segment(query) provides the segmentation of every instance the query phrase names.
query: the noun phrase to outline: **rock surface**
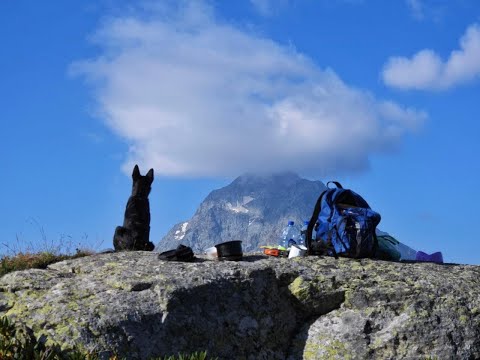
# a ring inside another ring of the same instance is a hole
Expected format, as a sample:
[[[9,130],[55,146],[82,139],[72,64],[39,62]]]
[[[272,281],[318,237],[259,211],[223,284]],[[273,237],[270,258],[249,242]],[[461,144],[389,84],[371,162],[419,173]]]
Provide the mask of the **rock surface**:
[[[175,225],[156,246],[155,251],[162,251],[174,249],[180,244],[191,247],[196,253],[200,253],[207,248],[229,240],[242,240],[243,251],[257,251],[260,245],[277,244],[283,229],[291,219],[301,226],[304,220],[309,220],[311,216],[318,197],[325,188],[323,182],[304,179],[293,173],[287,172],[268,176],[244,175],[239,177],[226,187],[212,191],[200,205],[191,219]]]
[[[58,342],[65,348],[75,345],[106,355],[113,352],[131,359],[139,359],[205,350],[212,356],[225,359],[480,359],[480,266],[440,265],[425,263],[407,264],[368,260],[335,259],[324,257],[285,259],[252,255],[239,262],[222,262],[199,259],[192,263],[177,263],[158,260],[157,254],[149,252],[123,252],[97,255],[53,264],[48,269],[13,272],[0,278],[0,316],[5,315],[30,327],[37,337],[44,335],[48,342]]]

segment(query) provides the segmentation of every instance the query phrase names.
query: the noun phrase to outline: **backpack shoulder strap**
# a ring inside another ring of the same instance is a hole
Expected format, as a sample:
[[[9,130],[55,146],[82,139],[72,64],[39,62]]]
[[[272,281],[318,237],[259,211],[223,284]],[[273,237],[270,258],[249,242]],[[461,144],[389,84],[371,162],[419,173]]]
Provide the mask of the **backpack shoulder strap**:
[[[339,182],[335,181],[331,181],[327,182],[327,185],[326,185],[328,189],[328,185],[331,183],[333,183],[337,188],[342,189],[343,189],[343,187]]]
[[[324,196],[328,190],[328,188],[322,192],[317,201],[311,218],[308,225],[307,230],[306,236],[307,254],[311,256],[311,246],[313,229],[318,219],[318,216],[320,212],[321,208],[321,203]]]
[[[375,232],[374,230],[373,235],[374,242],[372,250],[373,256],[371,257],[376,258],[378,256],[379,244],[378,238],[376,234],[376,230]]]

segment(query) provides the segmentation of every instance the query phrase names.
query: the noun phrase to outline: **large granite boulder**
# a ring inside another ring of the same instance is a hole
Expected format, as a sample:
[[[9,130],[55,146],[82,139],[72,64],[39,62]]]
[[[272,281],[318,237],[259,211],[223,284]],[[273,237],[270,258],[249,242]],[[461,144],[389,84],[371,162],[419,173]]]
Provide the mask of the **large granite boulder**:
[[[222,262],[199,259],[192,263],[177,263],[158,260],[157,254],[149,252],[122,252],[96,255],[49,265],[48,269],[13,272],[0,278],[0,316],[6,316],[32,329],[35,335],[66,348],[76,346],[99,353],[104,357],[113,352],[129,359],[147,359],[151,357],[207,350],[209,355],[223,359],[480,359],[480,267],[423,263],[407,264],[368,260],[335,259],[324,257],[285,259],[250,256],[239,262]]]

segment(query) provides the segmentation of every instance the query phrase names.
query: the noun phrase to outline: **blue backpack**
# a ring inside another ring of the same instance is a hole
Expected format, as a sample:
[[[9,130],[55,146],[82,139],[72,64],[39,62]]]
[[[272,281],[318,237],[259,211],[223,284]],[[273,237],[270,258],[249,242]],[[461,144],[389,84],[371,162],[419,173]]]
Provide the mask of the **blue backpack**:
[[[378,245],[376,234],[376,226],[380,223],[381,216],[370,208],[367,202],[359,195],[351,190],[345,189],[337,182],[328,182],[326,190],[320,195],[314,209],[312,217],[307,228],[306,243],[309,255],[315,255],[342,256],[354,258],[371,258],[375,256]],[[328,188],[329,183],[335,184],[337,188]],[[312,237],[314,231],[316,236]]]

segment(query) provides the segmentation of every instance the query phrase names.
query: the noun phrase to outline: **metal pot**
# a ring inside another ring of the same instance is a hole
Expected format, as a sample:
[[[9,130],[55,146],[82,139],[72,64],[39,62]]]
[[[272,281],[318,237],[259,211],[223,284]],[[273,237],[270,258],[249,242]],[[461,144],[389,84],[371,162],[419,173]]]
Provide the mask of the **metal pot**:
[[[241,246],[242,241],[238,240],[230,241],[215,245],[217,250],[218,258],[221,260],[239,260],[243,257],[242,244]]]

